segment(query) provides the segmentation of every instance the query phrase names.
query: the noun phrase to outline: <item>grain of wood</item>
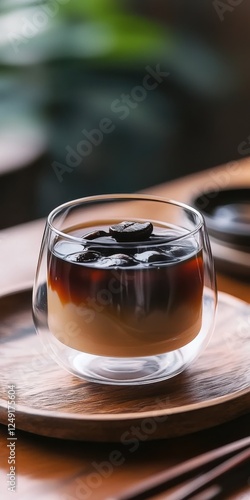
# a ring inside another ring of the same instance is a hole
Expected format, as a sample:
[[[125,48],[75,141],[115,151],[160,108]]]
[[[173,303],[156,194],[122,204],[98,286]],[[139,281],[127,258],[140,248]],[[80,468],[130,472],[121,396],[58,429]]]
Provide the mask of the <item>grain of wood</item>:
[[[62,369],[49,357],[35,332],[31,314],[31,291],[23,291],[5,296],[0,299],[0,329],[1,357],[0,361],[1,377],[0,422],[6,424],[6,388],[8,384],[15,384],[17,388],[16,413],[16,426],[21,429],[47,436],[98,441],[120,441],[125,431],[128,438],[133,425],[142,425],[150,418],[152,431],[148,432],[148,439],[177,436],[204,429],[231,419],[245,413],[250,410],[250,380],[249,361],[250,331],[246,327],[250,321],[250,306],[241,301],[223,294],[220,299],[215,330],[211,340],[205,351],[185,372],[174,378],[161,383],[138,387],[119,387],[94,384],[75,377]]]

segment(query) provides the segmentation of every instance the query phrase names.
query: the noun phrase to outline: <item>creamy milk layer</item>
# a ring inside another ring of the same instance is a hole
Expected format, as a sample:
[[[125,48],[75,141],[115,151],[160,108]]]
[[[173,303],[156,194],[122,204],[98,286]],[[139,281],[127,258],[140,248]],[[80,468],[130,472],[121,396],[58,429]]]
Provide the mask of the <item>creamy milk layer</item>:
[[[203,271],[202,252],[195,241],[189,238],[171,243],[166,236],[165,245],[163,229],[154,226],[154,232],[146,242],[129,245],[123,244],[102,245],[104,235],[90,242],[83,239],[83,243],[57,240],[48,258],[48,320],[50,332],[62,343],[74,349],[94,355],[119,357],[148,356],[171,351],[182,347],[193,340],[201,329],[202,313]],[[84,234],[90,230],[84,226],[71,229],[69,234]],[[94,227],[106,231],[108,226],[97,222]],[[172,229],[166,230],[166,235],[179,236]],[[158,233],[164,239],[160,246],[156,244]],[[105,244],[109,240],[105,236]]]
[[[139,356],[149,356],[174,350],[184,346],[195,338],[201,327],[201,308],[197,311],[187,310],[184,305],[171,314],[158,311],[153,312],[145,319],[140,321],[140,329],[130,328],[123,323],[114,319],[111,315],[105,314],[105,309],[101,312],[89,309],[83,305],[78,306],[73,303],[62,304],[57,292],[53,291],[49,287],[48,292],[48,314],[50,330],[59,341],[72,348],[86,353],[104,356],[124,357]]]

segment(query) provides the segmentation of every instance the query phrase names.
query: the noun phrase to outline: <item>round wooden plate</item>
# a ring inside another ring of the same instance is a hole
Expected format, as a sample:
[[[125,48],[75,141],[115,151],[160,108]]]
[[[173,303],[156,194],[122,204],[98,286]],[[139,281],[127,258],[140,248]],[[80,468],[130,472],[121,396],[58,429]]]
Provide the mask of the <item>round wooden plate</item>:
[[[0,423],[7,424],[8,419],[7,404],[9,384],[16,385],[16,404],[15,408],[16,428],[42,435],[67,439],[101,441],[114,441],[133,446],[137,440],[155,439],[178,436],[193,432],[219,424],[250,411],[250,305],[225,294],[220,294],[215,331],[205,351],[185,372],[170,380],[149,386],[131,387],[105,386],[82,381],[62,369],[48,357],[33,326],[31,311],[31,290],[24,290],[0,297],[0,337],[1,347],[0,370],[1,389],[0,410]]]

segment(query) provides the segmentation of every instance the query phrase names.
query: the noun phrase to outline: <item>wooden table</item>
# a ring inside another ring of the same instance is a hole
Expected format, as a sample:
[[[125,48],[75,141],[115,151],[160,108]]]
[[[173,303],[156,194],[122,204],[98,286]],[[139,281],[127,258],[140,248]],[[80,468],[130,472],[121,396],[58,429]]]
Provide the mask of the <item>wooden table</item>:
[[[138,443],[137,449],[132,452],[124,449],[121,443],[105,444],[64,441],[36,436],[19,431],[16,447],[16,463],[17,477],[15,498],[19,500],[79,500],[91,499],[96,500],[107,499],[119,491],[154,472],[159,471],[212,448],[249,434],[249,414],[215,428],[184,437],[158,441],[145,440]],[[42,220],[0,231],[0,293],[19,288],[33,279],[44,224]],[[201,190],[224,188],[231,186],[250,185],[250,161],[232,163],[151,188],[147,192],[182,201],[188,202]],[[7,489],[8,455],[6,427],[0,425],[1,466],[0,473],[0,486],[1,498],[5,499],[14,498],[13,493],[8,493]],[[250,302],[250,284],[228,276],[218,275],[218,288],[231,294]],[[246,500],[250,498],[250,483],[240,490],[229,495],[229,499]],[[105,465],[114,450],[120,450],[120,458],[105,475]]]

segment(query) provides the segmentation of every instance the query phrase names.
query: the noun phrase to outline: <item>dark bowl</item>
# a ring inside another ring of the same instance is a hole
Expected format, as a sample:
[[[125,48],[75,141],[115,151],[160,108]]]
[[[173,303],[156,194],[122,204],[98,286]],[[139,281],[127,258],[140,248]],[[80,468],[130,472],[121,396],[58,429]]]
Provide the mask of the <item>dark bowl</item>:
[[[209,235],[214,238],[222,244],[248,252],[250,252],[250,188],[239,188],[235,189],[222,190],[217,192],[213,191],[208,191],[201,194],[190,203],[202,213],[205,219]]]

